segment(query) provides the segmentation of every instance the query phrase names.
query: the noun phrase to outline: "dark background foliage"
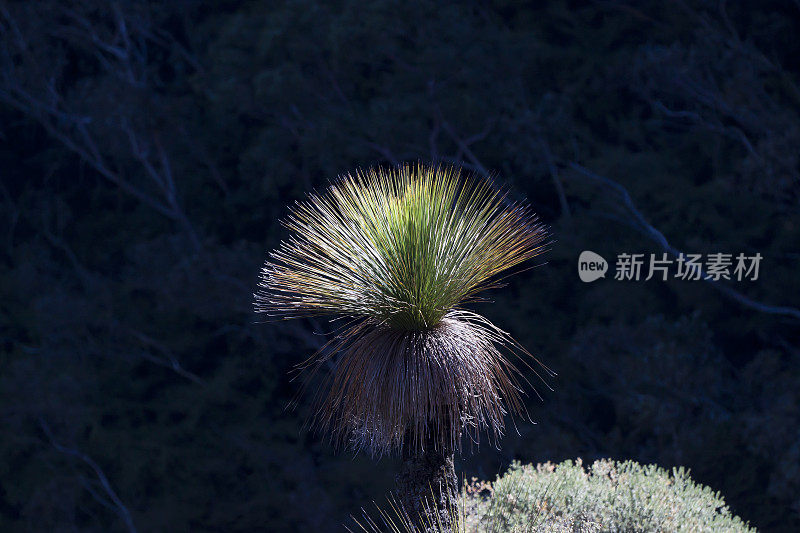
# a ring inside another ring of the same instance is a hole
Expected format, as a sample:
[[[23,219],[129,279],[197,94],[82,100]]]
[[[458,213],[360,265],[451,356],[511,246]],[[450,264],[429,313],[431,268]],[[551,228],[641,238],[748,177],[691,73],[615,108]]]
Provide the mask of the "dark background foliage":
[[[800,529],[800,320],[788,313],[767,313],[699,281],[581,283],[575,273],[578,252],[588,248],[612,259],[621,252],[662,252],[609,179],[625,188],[639,213],[677,248],[694,253],[762,253],[761,279],[725,285],[767,306],[798,306],[800,245],[800,4],[789,1],[593,1],[434,3],[421,2],[199,1],[3,0],[0,11],[0,531],[338,531],[351,513],[384,500],[397,463],[332,450],[325,438],[302,430],[308,398],[293,412],[285,407],[299,387],[287,373],[320,346],[333,326],[321,320],[258,325],[250,304],[261,262],[284,234],[277,221],[292,201],[354,167],[420,160],[452,161],[480,174],[491,171],[529,201],[551,227],[556,241],[545,265],[524,273],[478,308],[559,373],[540,401],[531,393],[529,407],[536,425],[520,420],[498,450],[485,446],[459,460],[460,473],[490,480],[511,462],[607,457],[690,467],[694,478],[724,493],[736,513],[768,532]]]

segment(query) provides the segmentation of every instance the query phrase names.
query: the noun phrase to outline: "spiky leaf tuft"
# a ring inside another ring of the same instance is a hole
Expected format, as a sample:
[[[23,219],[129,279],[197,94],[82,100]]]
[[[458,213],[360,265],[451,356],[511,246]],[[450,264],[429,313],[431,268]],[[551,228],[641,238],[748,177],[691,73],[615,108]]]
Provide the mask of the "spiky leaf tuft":
[[[372,169],[343,177],[323,194],[311,194],[307,201],[296,203],[284,224],[293,233],[289,241],[283,242],[262,271],[261,290],[256,295],[256,310],[293,317],[314,314],[342,315],[367,318],[403,330],[423,330],[435,326],[449,310],[491,286],[497,275],[543,252],[546,233],[527,206],[510,202],[505,193],[496,190],[488,181],[462,177],[456,168],[418,165],[385,170]]]
[[[316,315],[344,316],[352,320],[325,349],[316,354],[314,369],[340,355],[326,387],[320,392],[316,423],[340,440],[381,453],[407,446],[419,448],[430,445],[458,448],[464,428],[476,440],[482,429],[497,437],[503,432],[506,410],[522,411],[517,371],[501,351],[530,357],[511,337],[484,318],[459,307],[484,290],[498,286],[499,275],[544,252],[546,232],[526,205],[509,201],[506,192],[496,190],[489,181],[462,176],[456,167],[408,165],[387,170],[375,169],[344,176],[322,194],[312,193],[306,201],[296,203],[284,223],[292,235],[276,250],[263,268],[259,291],[255,295],[257,311],[288,318]]]

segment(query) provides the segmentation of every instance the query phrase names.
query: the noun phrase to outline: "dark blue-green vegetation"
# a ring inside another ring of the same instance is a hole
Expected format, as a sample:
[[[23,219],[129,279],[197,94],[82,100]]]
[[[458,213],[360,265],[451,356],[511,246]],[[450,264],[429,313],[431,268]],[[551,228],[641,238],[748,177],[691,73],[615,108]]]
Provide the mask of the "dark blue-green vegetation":
[[[45,1],[0,4],[0,531],[339,531],[350,515],[385,499],[397,468],[396,460],[335,452],[327,438],[304,430],[312,399],[301,393],[296,410],[285,409],[299,389],[289,370],[321,347],[340,324],[312,318],[259,325],[251,304],[264,254],[288,235],[277,222],[296,199],[352,169],[419,161],[455,163],[478,175],[491,174],[530,202],[556,239],[539,266],[510,279],[491,305],[473,305],[559,374],[549,385],[525,400],[535,424],[517,419],[496,448],[484,446],[458,459],[457,472],[490,481],[511,464],[601,458],[691,469],[692,479],[721,493],[733,513],[763,531],[800,531],[800,141],[800,4],[789,1],[730,2],[586,1],[437,3],[433,2]],[[615,281],[612,267],[619,253],[663,254],[659,234],[684,253],[762,254],[758,281],[723,281],[723,289],[701,281]],[[577,276],[577,257],[585,249],[607,258],[612,272],[589,285]]]

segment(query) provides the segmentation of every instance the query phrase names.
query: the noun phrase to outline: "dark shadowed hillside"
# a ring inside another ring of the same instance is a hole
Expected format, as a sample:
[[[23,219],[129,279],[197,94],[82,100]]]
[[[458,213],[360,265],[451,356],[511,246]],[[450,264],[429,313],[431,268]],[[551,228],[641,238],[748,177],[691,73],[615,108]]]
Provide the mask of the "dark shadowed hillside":
[[[412,161],[446,161],[511,186],[513,194],[526,197],[552,231],[554,243],[537,267],[514,278],[492,305],[475,304],[559,374],[526,399],[535,424],[518,419],[498,450],[485,445],[456,465],[463,476],[492,479],[512,463],[607,458],[688,467],[694,480],[720,491],[735,513],[763,531],[800,531],[800,46],[800,4],[793,2],[624,1],[466,2],[447,6],[424,2],[196,1],[0,1],[0,531],[340,531],[349,515],[386,497],[396,470],[395,460],[334,451],[326,438],[302,429],[311,402],[301,394],[296,410],[286,408],[300,388],[288,372],[324,344],[334,325],[314,319],[262,325],[252,309],[252,296],[266,252],[287,236],[277,221],[302,194],[356,168]],[[758,280],[615,280],[613,270],[619,253],[761,254]],[[575,271],[582,250],[592,250],[610,261],[607,278],[583,284]]]

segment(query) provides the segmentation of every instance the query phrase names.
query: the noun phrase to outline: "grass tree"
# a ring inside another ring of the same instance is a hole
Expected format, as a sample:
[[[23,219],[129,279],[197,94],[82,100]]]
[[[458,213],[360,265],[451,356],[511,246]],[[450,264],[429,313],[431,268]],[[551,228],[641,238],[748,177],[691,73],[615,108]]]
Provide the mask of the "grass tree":
[[[477,444],[483,434],[494,442],[502,435],[507,413],[524,413],[522,375],[512,363],[534,358],[506,333],[483,317],[464,308],[464,304],[479,299],[482,291],[502,285],[502,279],[545,250],[546,231],[526,204],[509,200],[507,190],[497,190],[489,180],[463,175],[458,168],[417,164],[364,171],[342,177],[322,193],[313,193],[293,206],[284,224],[292,235],[274,251],[263,268],[255,301],[256,311],[285,319],[321,315],[343,319],[331,341],[303,365],[310,374],[324,366],[331,366],[325,386],[317,388],[313,425],[331,434],[337,444],[367,449],[374,454],[398,453],[403,459],[396,487],[399,503],[410,516],[425,516],[449,523],[448,509],[453,509],[458,488],[452,459],[465,440]]]

